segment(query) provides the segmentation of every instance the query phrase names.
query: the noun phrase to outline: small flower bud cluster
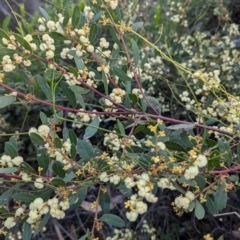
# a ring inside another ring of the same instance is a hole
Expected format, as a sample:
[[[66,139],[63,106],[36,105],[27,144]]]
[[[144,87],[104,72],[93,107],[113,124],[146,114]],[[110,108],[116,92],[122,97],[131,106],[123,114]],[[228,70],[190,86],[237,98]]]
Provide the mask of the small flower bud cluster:
[[[65,214],[64,210],[67,210],[69,207],[69,202],[65,200],[59,202],[59,199],[55,198],[50,199],[46,202],[44,202],[42,198],[36,198],[29,206],[29,212],[27,221],[29,224],[33,224],[39,221],[43,215],[48,214],[46,213],[50,212],[51,216],[57,218],[57,219],[61,219],[64,218]]]
[[[152,203],[156,202],[158,198],[154,196],[151,192],[153,189],[153,184],[151,183],[149,175],[147,173],[143,173],[140,175],[135,174],[134,177],[136,180],[130,177],[127,177],[124,181],[127,188],[131,188],[135,186],[136,186],[138,190],[137,194],[135,194],[131,196],[129,201],[125,202],[125,206],[126,208],[130,208],[130,211],[126,213],[126,217],[130,220],[129,221],[135,222],[139,214],[142,214],[146,212],[148,208],[147,204],[143,202],[143,198],[144,199],[148,202]]]
[[[132,230],[128,229],[122,230],[114,229],[114,236],[108,237],[107,236],[106,240],[127,240],[134,239],[134,234]]]
[[[110,58],[111,56],[111,50],[107,50],[105,49],[109,48],[109,42],[105,40],[107,39],[104,38],[100,38],[99,47],[97,47],[96,52],[97,54],[101,55],[102,58]],[[99,71],[101,71],[102,70],[100,66],[98,70]]]
[[[87,20],[91,20],[93,18],[94,14],[95,13],[91,11],[91,7],[89,6],[85,6],[84,9],[84,13]]]
[[[122,103],[123,99],[126,95],[126,91],[121,89],[122,88],[115,88],[110,95],[110,97],[114,102],[118,103]],[[105,99],[105,102],[106,106],[113,106],[113,102],[107,99]]]
[[[102,172],[99,177],[99,179],[103,182],[109,182],[115,184],[113,185],[117,185],[120,181],[120,177],[119,176],[115,174],[110,176],[108,176],[106,172]]]
[[[117,8],[118,4],[118,0],[104,0],[104,1],[107,5],[107,7],[109,7],[113,10],[115,10]]]
[[[29,134],[33,132],[36,133],[37,133],[44,138],[48,136],[50,132],[50,128],[46,125],[40,125],[37,130],[35,127],[30,128],[29,130]]]
[[[83,113],[84,109],[78,109],[83,112],[79,112],[75,114],[76,113],[70,113],[69,111],[68,116],[73,119],[74,119],[74,121],[72,125],[72,127],[78,128],[82,128],[80,127],[84,126],[84,123],[88,123],[93,120],[93,119],[97,117],[97,116],[98,115],[94,114],[94,112],[98,112],[95,110],[90,111],[93,113],[90,113]],[[101,121],[100,117],[98,117],[99,119],[99,121]]]
[[[44,34],[42,37],[43,43],[40,44],[40,50],[44,51],[46,56],[46,59],[50,59],[54,58],[55,45],[54,44],[54,39],[49,36],[49,34]]]
[[[194,200],[195,198],[194,194],[190,191],[188,191],[184,194],[186,195],[184,196],[181,195],[176,198],[175,197],[174,205],[179,209],[188,210],[190,202]]]
[[[132,94],[136,95],[139,99],[142,99],[143,97],[142,91],[144,93],[145,91],[143,88],[141,92],[141,90],[137,88],[133,88],[135,89],[132,89]]]
[[[173,179],[164,178],[160,178],[160,179],[157,184],[158,184],[159,187],[163,189],[168,189],[173,190],[177,189],[173,186],[172,182],[174,182],[177,180],[173,178]]]
[[[3,167],[11,167],[15,166],[20,167],[23,162],[23,158],[20,156],[14,157],[13,159],[8,155],[3,155],[0,159],[0,165]]]
[[[184,175],[185,179],[190,180],[188,179],[193,179],[198,175],[199,171],[198,167],[199,168],[201,168],[206,166],[208,162],[206,156],[202,154],[199,154],[194,162],[193,161],[193,166],[189,166],[185,171]]]
[[[71,146],[71,142],[69,138],[64,142],[63,141],[62,147],[61,149],[57,149],[49,146],[49,144],[47,143],[44,145],[47,150],[50,154],[50,157],[57,159],[55,160],[61,162],[64,166],[63,168],[65,171],[71,168],[72,168],[72,164],[66,159],[64,157],[65,154],[68,155],[70,154]]]
[[[15,68],[14,62],[12,61],[9,55],[4,55],[6,56],[3,56],[1,64],[3,68],[3,71],[6,72],[12,72]]]

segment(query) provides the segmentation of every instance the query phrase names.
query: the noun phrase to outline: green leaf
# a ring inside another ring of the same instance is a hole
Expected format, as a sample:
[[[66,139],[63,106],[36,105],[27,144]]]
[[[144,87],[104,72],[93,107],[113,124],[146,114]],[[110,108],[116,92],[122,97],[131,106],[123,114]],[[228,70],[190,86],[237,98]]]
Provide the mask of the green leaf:
[[[29,77],[25,72],[26,71],[20,70],[19,71],[19,75],[22,81],[25,85],[26,88],[28,92],[33,94],[34,92],[34,88],[31,83],[31,81]]]
[[[44,73],[44,77],[47,79],[52,80],[58,80],[60,77],[61,79],[62,73],[54,69],[46,69],[48,70]]]
[[[237,146],[237,153],[239,160],[240,158],[240,141]]]
[[[62,132],[63,136],[63,140],[66,141],[67,141],[67,140],[69,137],[69,129],[66,127],[64,127]]]
[[[113,70],[117,76],[121,79],[125,81],[133,81],[133,79],[132,79],[125,74],[121,69],[114,66],[113,69]]]
[[[202,205],[198,200],[195,200],[196,203],[195,208],[195,215],[198,220],[203,219],[203,218],[205,215],[205,210]]]
[[[63,92],[69,101],[73,108],[75,108],[77,103],[76,100],[76,98],[74,93],[70,88],[69,90],[69,86],[66,82],[62,81],[61,80],[60,86]]]
[[[144,125],[139,125],[135,128],[134,133],[135,134],[136,134],[142,131],[145,127]]]
[[[18,143],[15,137],[14,136],[10,137],[9,142],[9,143],[13,145],[12,146],[18,151]]]
[[[81,11],[80,7],[77,5],[74,7],[72,18],[72,27],[73,29],[76,28],[80,21]]]
[[[70,202],[70,206],[69,210],[73,210],[79,207],[84,200],[86,196],[88,191],[88,187],[86,186],[82,186],[78,191],[77,189],[77,193],[71,196],[69,202]]]
[[[17,167],[8,167],[6,168],[0,168],[0,173],[13,173],[18,171],[20,169]]]
[[[123,220],[119,217],[115,215],[111,214],[104,214],[103,216],[98,219],[101,221],[103,221],[114,227],[118,227],[120,228],[125,227],[125,224]]]
[[[55,178],[51,181],[51,185],[58,187],[61,186],[65,186],[65,183],[63,179],[59,178]]]
[[[22,169],[28,173],[28,174],[32,174],[30,173],[35,174],[36,174],[34,169],[26,162],[24,161],[22,164]]]
[[[32,132],[29,134],[32,142],[38,145],[44,145],[45,144],[45,140],[38,134],[34,132]]]
[[[79,57],[76,55],[75,54],[74,59],[75,63],[78,69],[80,70],[84,70],[85,66],[83,60]]]
[[[73,171],[69,171],[71,172],[65,174],[65,176],[63,180],[67,183],[74,179],[76,176],[74,172]]]
[[[102,74],[102,78],[105,92],[106,95],[108,95],[108,91],[109,93],[108,88],[107,78],[105,73],[103,70]]]
[[[220,153],[218,150],[214,150],[210,155],[208,159],[208,165],[207,165],[209,170],[213,170],[216,167],[220,165],[221,154]]]
[[[140,59],[140,51],[136,42],[132,39],[132,48],[133,54],[134,64],[136,68]]]
[[[168,141],[166,142],[165,143],[166,146],[169,150],[180,151],[186,152],[185,148],[183,146],[176,142]]]
[[[50,197],[53,191],[53,189],[49,188],[45,188],[47,189],[44,189],[37,191],[33,194],[35,197],[36,198],[40,197],[45,201],[49,200]]]
[[[76,147],[73,143],[71,146],[70,152],[70,156],[73,160],[75,158],[77,151]]]
[[[54,173],[58,175],[59,177],[63,178],[65,175],[65,171],[63,170],[63,166],[64,167],[62,163],[58,161],[55,161],[53,165],[52,164],[52,169]]]
[[[32,52],[32,49],[29,43],[21,36],[17,34],[13,33],[14,37],[15,37],[17,42],[23,47],[27,50],[31,52]]]
[[[62,24],[63,24],[64,27],[69,23],[70,15],[68,10],[66,9],[65,8],[64,12],[63,16],[64,14],[64,19]]]
[[[57,135],[54,140],[55,147],[59,149],[63,148],[62,147],[62,141],[61,140]]]
[[[70,39],[58,32],[52,32],[48,34],[51,35],[49,36],[55,40],[60,41],[68,40]]]
[[[83,160],[84,161],[88,161],[93,158],[94,158],[94,154],[92,145],[89,141],[85,140],[78,140],[77,145],[77,150],[79,154]]]
[[[71,143],[75,145],[77,144],[77,137],[75,133],[71,128],[69,131],[69,138]]]
[[[130,198],[133,194],[133,190],[131,188],[127,188],[125,184],[120,184],[118,188],[121,193],[125,196]]]
[[[40,112],[40,117],[42,124],[47,125],[48,123],[48,119],[46,115],[44,114],[46,113]]]
[[[25,222],[24,221],[23,226],[22,239],[27,240],[31,240],[32,238],[32,232],[31,225],[29,223]]]
[[[95,39],[97,35],[98,31],[98,27],[96,23],[92,23],[94,24],[91,24],[89,38],[90,42],[92,43]]]
[[[30,203],[34,201],[35,200],[35,196],[32,194],[25,192],[19,192],[21,193],[17,193],[12,196],[12,198],[17,200],[22,201],[29,204]]]
[[[103,213],[109,213],[110,211],[110,204],[111,200],[108,192],[102,192],[101,190],[99,201],[99,203],[102,209]]]
[[[95,14],[93,18],[92,18],[90,22],[95,22],[100,19],[101,15],[105,12],[103,11],[98,11],[97,14]]]
[[[47,21],[51,20],[50,16],[48,14],[45,9],[44,9],[40,7],[39,8],[39,9],[41,13],[46,20]]]
[[[49,86],[46,81],[42,76],[38,75],[36,75],[36,78],[35,76],[37,82],[39,86],[46,96],[49,101],[52,101],[52,94]]]
[[[134,94],[130,94],[132,93],[128,94],[129,97],[133,104],[137,103],[138,101],[138,97]]]
[[[136,22],[138,23],[134,23],[132,26],[133,31],[136,31],[143,27],[143,22]]]
[[[213,147],[217,145],[217,142],[211,139],[207,139],[205,140],[206,144],[210,147]]]
[[[8,96],[0,96],[0,109],[10,105],[16,101],[16,96],[10,95]]]
[[[205,188],[206,184],[205,178],[202,176],[199,175],[194,178],[194,179],[196,182],[198,186],[201,191]]]
[[[83,137],[83,139],[88,139],[95,135],[95,134],[98,130],[99,124],[100,123],[99,120],[98,116],[96,116],[87,127],[85,131],[85,133]]]
[[[123,124],[121,123],[122,122],[117,119],[117,123],[118,127],[119,130],[122,135],[126,135],[125,132],[125,130]]]
[[[38,226],[38,227],[34,232],[33,238],[34,237],[41,231],[42,231],[42,230],[45,226],[50,218],[50,212],[46,213],[48,214],[45,214],[43,218]]]
[[[7,142],[5,144],[4,150],[5,154],[11,156],[9,157],[14,158],[18,156],[18,152],[17,150],[11,143]]]
[[[74,67],[70,66],[68,66],[69,73],[70,71],[74,76],[76,79],[78,76],[78,72]],[[68,88],[72,87],[76,87],[76,85],[75,86],[71,86]],[[72,90],[72,89],[71,88],[71,90]]]
[[[12,199],[12,195],[19,189],[20,185],[18,182],[17,184],[16,184],[11,188],[4,192],[0,197],[0,206],[2,206],[8,203],[10,203],[8,202]],[[4,189],[3,186],[2,189]]]
[[[214,202],[213,202],[212,198],[208,195],[207,194],[206,201],[207,199],[206,206],[210,214],[212,214],[212,215],[216,213],[215,208]]]
[[[3,38],[9,39],[9,37],[7,33],[2,29],[0,29],[0,37]]]
[[[8,167],[6,168],[0,168],[0,173],[13,173],[18,171],[20,169],[17,167]]]
[[[120,41],[117,36],[115,29],[111,26],[108,26],[108,28],[110,32],[113,42],[115,43],[120,47],[122,47],[122,45]]]
[[[50,162],[50,158],[48,154],[46,154],[46,150],[44,149],[37,149],[37,160],[39,167],[43,168],[42,169],[41,173],[44,174],[45,174],[48,169]]]
[[[85,94],[89,92],[91,90],[78,86],[69,86],[69,90],[70,88],[76,95],[78,94],[82,95],[80,94]]]
[[[222,158],[223,158],[226,163],[227,161],[227,163],[229,167],[231,166],[232,158],[232,152],[229,142],[226,141],[225,143],[222,139],[218,139],[218,146],[221,153],[224,153],[222,154]]]
[[[155,98],[150,96],[147,96],[146,99],[148,100],[147,102],[144,98],[143,101],[146,101],[146,105],[147,105],[151,110],[153,106],[154,110],[158,112],[159,113],[161,113],[161,106],[158,99]],[[151,103],[151,107],[150,105]]]
[[[225,185],[226,184],[222,183],[218,185],[214,198],[214,204],[216,212],[220,212],[222,210],[226,207],[227,199],[227,193],[223,190],[225,189]]]
[[[174,181],[171,182],[174,187],[181,193],[185,195],[185,191],[179,184]]]

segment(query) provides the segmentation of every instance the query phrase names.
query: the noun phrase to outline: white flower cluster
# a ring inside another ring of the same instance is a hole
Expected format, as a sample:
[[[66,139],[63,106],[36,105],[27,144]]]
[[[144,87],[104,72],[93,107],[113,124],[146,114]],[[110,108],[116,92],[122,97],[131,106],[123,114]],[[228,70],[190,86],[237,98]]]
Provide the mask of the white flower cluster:
[[[69,207],[69,203],[67,200],[59,201],[59,199],[55,197],[51,199],[50,199],[46,202],[44,202],[42,198],[36,198],[29,206],[29,212],[27,221],[29,224],[33,224],[39,221],[43,215],[47,214],[49,212],[52,217],[59,219],[61,219],[65,217],[65,213],[64,210],[67,210]]]
[[[137,194],[132,195],[125,205],[130,208],[130,211],[126,213],[126,217],[130,220],[129,221],[135,222],[139,214],[142,214],[146,212],[148,208],[147,204],[143,202],[143,198],[144,199],[148,202],[152,203],[156,202],[158,198],[154,196],[151,192],[153,188],[153,184],[151,183],[149,175],[146,173],[142,173],[141,175],[137,175],[137,174],[134,175],[134,179],[130,177],[127,177],[124,181],[127,188],[131,188],[135,186],[136,186],[138,190]]]
[[[65,171],[71,168],[72,166],[72,164],[66,159],[64,157],[65,154],[70,154],[71,146],[71,142],[69,138],[64,142],[63,141],[62,147],[61,149],[57,149],[50,147],[48,143],[47,143],[44,145],[47,150],[50,154],[50,157],[57,159],[55,160],[61,162],[64,166],[63,168]]]
[[[126,91],[121,89],[122,88],[115,88],[109,96],[114,102],[118,103],[122,103],[123,99],[126,95]],[[113,102],[107,99],[105,99],[105,102],[106,106],[113,106]]]
[[[121,148],[121,149],[125,149],[127,147],[135,146],[142,147],[141,142],[136,139],[135,136],[133,136],[130,138],[126,138],[119,139],[118,135],[114,133],[116,132],[114,131],[111,133],[106,133],[104,136],[104,143],[103,141],[104,146],[105,146],[109,147],[109,149],[117,151]]]
[[[141,233],[140,233],[135,230],[135,231],[130,229],[126,229],[122,230],[114,229],[114,235],[110,237],[107,237],[106,240],[129,240],[134,239],[141,234],[145,240],[145,237],[150,237],[147,239],[152,240],[156,240],[156,229],[152,227],[149,226],[146,220],[144,220],[141,229]]]
[[[40,125],[37,130],[35,127],[30,128],[29,130],[29,134],[33,132],[36,133],[37,133],[43,137],[44,138],[48,136],[51,130],[50,129],[47,125]]]
[[[160,178],[160,179],[157,184],[158,184],[159,187],[163,189],[168,189],[173,190],[177,189],[173,186],[172,182],[174,181],[175,183],[176,179],[174,178],[170,179],[166,178]]]
[[[118,137],[118,135],[114,133],[115,131],[111,133],[106,133],[104,136],[104,140],[103,145],[109,147],[109,149],[117,151],[119,150],[121,145],[120,140]]]
[[[23,162],[23,158],[21,156],[17,156],[12,159],[9,155],[3,155],[0,159],[0,165],[3,167],[11,167],[15,166],[20,167]]]
[[[93,18],[94,14],[95,13],[91,11],[91,7],[89,6],[85,6],[84,9],[84,13],[87,20],[91,20]]]
[[[190,202],[194,200],[195,198],[194,194],[190,191],[188,191],[184,194],[186,195],[184,196],[181,195],[176,198],[175,199],[174,203],[177,208],[181,209],[188,210]]]
[[[193,163],[193,166],[189,166],[185,171],[184,175],[185,179],[189,180],[190,179],[194,179],[196,175],[197,176],[199,172],[199,168],[205,167],[207,165],[208,161],[205,155],[201,154],[199,154],[196,159]]]
[[[110,58],[111,56],[111,51],[109,50],[104,50],[108,48],[109,48],[109,42],[104,38],[100,38],[99,47],[97,47],[96,52],[98,54],[102,56],[100,57],[106,58]],[[102,70],[100,66],[98,69],[98,71],[101,71]]]
[[[140,89],[136,88],[135,88],[133,89],[132,90],[132,94],[136,95],[139,99],[142,99],[143,98],[143,94],[141,94],[145,92],[145,91],[143,88],[142,91]]]
[[[74,122],[72,123],[72,127],[78,128],[82,128],[80,127],[84,126],[84,123],[88,123],[93,120],[93,119],[97,117],[96,113],[95,115],[96,110],[92,110],[91,112],[93,113],[83,113],[85,112],[71,113],[69,111],[68,116],[73,119],[74,119]],[[99,121],[101,121],[101,118],[98,116]],[[80,111],[84,111],[84,109],[79,109]]]
[[[134,234],[132,230],[128,229],[122,230],[114,229],[114,235],[110,237],[107,237],[106,240],[127,240],[134,239]]]
[[[6,56],[3,56],[1,64],[3,68],[3,71],[6,72],[11,72],[16,68],[13,61],[11,59],[9,55],[4,55]]]
[[[117,8],[118,4],[118,0],[104,0],[104,1],[107,5],[108,6],[113,10],[115,10]]]
[[[119,176],[115,174],[110,176],[108,176],[106,172],[102,172],[99,177],[99,179],[103,182],[109,182],[115,184],[113,185],[117,185],[120,181],[120,177]]]
[[[40,44],[40,50],[44,51],[46,56],[46,59],[50,59],[54,58],[55,45],[54,44],[54,39],[49,36],[49,34],[44,34],[42,37],[43,43]]]

